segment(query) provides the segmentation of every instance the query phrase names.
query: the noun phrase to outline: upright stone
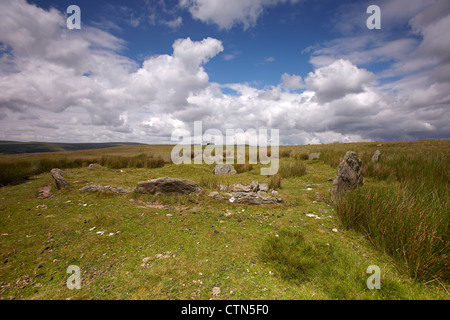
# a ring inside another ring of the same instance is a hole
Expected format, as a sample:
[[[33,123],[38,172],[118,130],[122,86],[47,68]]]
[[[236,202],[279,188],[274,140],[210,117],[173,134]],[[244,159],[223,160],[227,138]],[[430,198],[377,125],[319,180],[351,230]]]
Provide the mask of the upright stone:
[[[61,169],[55,168],[51,170],[51,174],[53,178],[58,189],[69,187],[71,185],[61,176],[65,174]]]
[[[337,169],[337,173],[333,181],[331,192],[332,199],[336,200],[339,195],[344,191],[354,189],[360,185],[363,185],[363,169],[362,162],[354,151],[348,151],[345,156],[343,160],[339,165]]]
[[[379,150],[376,150],[373,155],[371,159],[372,162],[378,162],[379,159],[381,154]]]
[[[321,153],[319,152],[317,153],[312,153],[308,154],[308,160],[312,160],[319,159]]]

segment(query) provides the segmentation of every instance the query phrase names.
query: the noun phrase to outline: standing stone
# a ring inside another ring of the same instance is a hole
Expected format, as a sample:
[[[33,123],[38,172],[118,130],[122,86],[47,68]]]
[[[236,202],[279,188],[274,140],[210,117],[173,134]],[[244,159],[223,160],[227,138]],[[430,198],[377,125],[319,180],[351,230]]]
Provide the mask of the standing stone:
[[[379,150],[376,150],[373,155],[371,159],[372,162],[378,162],[379,159],[381,154]]]
[[[183,180],[175,178],[167,177],[159,178],[148,181],[139,182],[133,192],[145,194],[164,195],[178,195],[196,193],[201,191],[201,189],[194,181],[190,180]]]
[[[354,189],[358,186],[363,184],[363,169],[362,162],[354,151],[348,151],[345,156],[343,160],[339,165],[337,169],[337,174],[334,179],[331,191],[331,196],[334,201],[342,192],[347,190]]]
[[[228,174],[236,174],[237,172],[234,167],[230,164],[217,164],[214,169],[213,172],[215,175]]]
[[[53,178],[58,189],[69,187],[71,185],[61,176],[65,174],[65,172],[60,169],[56,168],[55,168],[51,170],[51,174]]]
[[[319,159],[321,153],[320,152],[318,153],[312,153],[308,154],[308,160],[312,160]]]

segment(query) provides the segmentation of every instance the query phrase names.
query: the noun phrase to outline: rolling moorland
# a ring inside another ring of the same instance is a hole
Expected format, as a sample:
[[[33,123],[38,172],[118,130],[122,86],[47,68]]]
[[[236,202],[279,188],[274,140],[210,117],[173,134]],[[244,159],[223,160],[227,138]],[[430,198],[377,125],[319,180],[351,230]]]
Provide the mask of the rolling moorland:
[[[261,164],[234,165],[238,173],[233,175],[213,175],[214,164],[175,165],[169,161],[172,145],[127,145],[112,148],[25,154],[0,154],[0,299],[303,299],[449,299],[449,287],[450,181],[449,140],[424,140],[411,142],[378,142],[280,147],[280,170],[276,176],[260,176]],[[132,191],[138,182],[166,176],[196,181],[202,189],[201,193],[181,196],[158,196],[133,193],[119,194],[108,192],[86,193],[78,189],[93,184],[122,188]],[[249,184],[253,181],[268,184],[282,200],[281,204],[259,205],[240,204],[211,198],[209,193],[220,191],[220,185]],[[336,203],[331,202],[330,191],[337,167],[348,150],[356,151],[364,166],[364,185],[344,194]],[[366,269],[372,265],[379,266],[381,273],[381,289],[368,290]],[[81,268],[81,289],[71,290],[66,286],[70,264]],[[62,168],[71,187],[58,190],[50,174],[52,168]],[[52,197],[48,199],[37,198],[42,186],[51,186]],[[375,150],[381,150],[379,162],[370,161]],[[318,160],[308,160],[308,153],[321,152]],[[89,170],[90,163],[100,164]]]

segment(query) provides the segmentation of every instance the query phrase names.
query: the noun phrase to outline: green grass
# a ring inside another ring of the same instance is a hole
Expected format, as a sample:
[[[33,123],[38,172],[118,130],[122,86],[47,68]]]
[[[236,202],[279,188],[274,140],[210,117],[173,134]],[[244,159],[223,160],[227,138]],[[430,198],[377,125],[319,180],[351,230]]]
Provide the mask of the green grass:
[[[393,255],[360,229],[344,227],[330,199],[331,178],[336,174],[336,168],[323,161],[303,161],[307,171],[304,175],[284,177],[278,196],[283,199],[283,204],[262,206],[236,204],[207,197],[219,184],[248,183],[255,180],[267,184],[272,177],[259,175],[261,164],[253,165],[253,170],[220,178],[212,174],[213,165],[175,165],[167,163],[162,167],[151,168],[138,166],[139,154],[154,155],[154,159],[169,157],[171,148],[164,146],[135,146],[110,149],[55,153],[53,159],[83,159],[83,167],[63,168],[72,187],[65,190],[52,189],[53,198],[48,200],[37,199],[39,187],[53,183],[48,171],[31,176],[23,184],[0,187],[0,299],[289,299],[449,299],[448,284],[443,276],[435,281],[416,279]],[[393,199],[402,199],[405,192],[404,206],[422,210],[430,205],[429,213],[442,206],[448,208],[447,201],[429,202],[445,189],[441,186],[427,198],[420,198],[430,189],[418,189],[412,193],[393,175],[383,179],[374,175],[365,179],[364,187],[358,189],[362,196],[374,198],[373,202],[366,201],[368,208],[377,208],[374,202],[389,195],[391,187],[398,191],[395,198],[387,198],[383,208],[389,207]],[[203,191],[198,195],[169,197],[135,194],[83,193],[78,189],[91,183],[133,189],[138,182],[164,176],[191,179],[202,185]],[[343,157],[346,149],[368,155],[378,147],[373,143],[361,144],[281,147],[296,153],[325,152],[327,148],[335,151],[336,157]],[[448,143],[440,141],[411,143],[383,143],[381,166],[390,154],[406,153],[411,149],[448,150]],[[135,157],[136,165],[115,169],[105,166],[88,171],[86,165],[103,156]],[[81,268],[82,290],[69,290],[65,285],[69,276],[66,272],[68,265],[77,265]],[[381,270],[381,290],[368,290],[366,268],[377,264]],[[22,160],[34,162],[49,155],[1,156],[0,161],[9,163]],[[386,211],[387,225],[394,228],[395,217]],[[215,285],[221,288],[220,296],[213,296],[211,291]],[[294,160],[287,157],[280,159],[280,167]],[[445,169],[444,163],[430,161],[430,165]],[[413,229],[417,224],[412,220],[406,223]],[[448,235],[448,230],[437,229],[438,233]],[[423,224],[424,231],[433,227]],[[429,262],[428,256],[418,254]],[[158,253],[168,258],[158,258]]]

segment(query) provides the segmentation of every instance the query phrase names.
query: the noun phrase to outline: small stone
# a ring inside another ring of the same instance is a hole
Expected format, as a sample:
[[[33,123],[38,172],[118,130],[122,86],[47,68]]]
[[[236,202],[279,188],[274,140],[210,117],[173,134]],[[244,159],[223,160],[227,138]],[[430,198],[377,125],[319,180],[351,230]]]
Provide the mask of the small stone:
[[[221,291],[221,290],[220,288],[216,286],[217,287],[213,287],[212,289],[212,293],[215,297],[216,296],[220,295]]]
[[[338,232],[338,229],[334,228],[331,230],[336,233]]]
[[[233,166],[234,165],[228,164],[217,164],[213,170],[213,174],[217,175],[226,174],[236,174],[237,172]]]

